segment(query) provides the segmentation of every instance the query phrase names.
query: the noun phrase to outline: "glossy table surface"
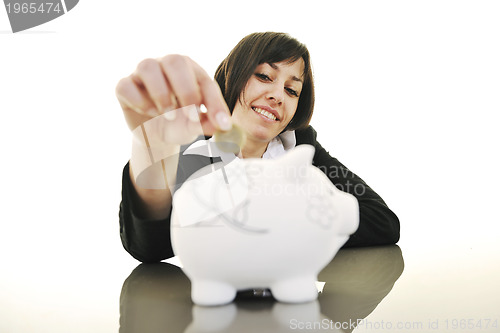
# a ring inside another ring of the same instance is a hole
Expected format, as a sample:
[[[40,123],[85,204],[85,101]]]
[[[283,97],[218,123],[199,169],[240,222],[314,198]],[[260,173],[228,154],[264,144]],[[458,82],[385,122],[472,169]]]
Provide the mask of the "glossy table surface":
[[[274,301],[268,290],[252,290],[240,292],[233,304],[217,307],[201,307],[192,304],[189,297],[190,283],[179,267],[166,263],[151,265],[139,265],[124,282],[120,297],[120,332],[291,332],[295,331],[344,332],[410,331],[415,332],[449,331],[466,332],[500,332],[500,312],[499,289],[496,282],[500,276],[493,262],[489,275],[483,275],[484,271],[480,273],[481,260],[475,261],[476,268],[466,259],[462,262],[469,268],[447,266],[443,261],[444,273],[439,266],[433,271],[414,272],[415,265],[410,265],[409,272],[405,271],[404,251],[398,246],[385,246],[341,250],[328,266],[319,274],[317,285],[319,293],[317,301],[303,304],[285,304]]]
[[[500,276],[497,246],[462,246],[449,243],[438,251],[432,251],[432,241],[428,241],[429,249],[408,246],[405,254],[404,244],[390,246],[342,249],[318,277],[317,287],[319,292],[317,301],[301,304],[284,304],[275,301],[268,290],[249,290],[238,293],[236,300],[228,305],[213,307],[194,306],[190,298],[190,282],[179,267],[176,258],[156,264],[140,264],[132,259],[121,248],[111,255],[99,257],[91,254],[87,260],[81,255],[80,260],[55,262],[50,260],[35,260],[10,266],[1,276],[2,286],[0,304],[2,320],[0,324],[1,332],[295,332],[378,332],[383,331],[406,332],[500,332],[500,294],[498,284]],[[125,260],[107,260],[116,257]]]
[[[346,332],[363,325],[363,321],[381,302],[390,292],[405,268],[401,249],[397,246],[384,247],[343,250],[334,259],[319,275],[317,285],[319,293],[317,301],[300,304],[284,304],[275,301],[268,290],[250,290],[240,292],[234,302],[225,306],[207,307],[193,305],[190,300],[190,282],[178,267],[167,263],[139,265],[124,282],[120,299],[120,332],[159,332],[163,331],[182,332],[283,332],[314,329],[323,330],[334,330],[339,328]]]

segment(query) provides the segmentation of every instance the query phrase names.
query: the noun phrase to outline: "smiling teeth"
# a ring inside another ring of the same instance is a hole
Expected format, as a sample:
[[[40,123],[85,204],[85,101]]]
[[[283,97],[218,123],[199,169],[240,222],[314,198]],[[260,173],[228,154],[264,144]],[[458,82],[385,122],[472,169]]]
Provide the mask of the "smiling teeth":
[[[259,108],[253,107],[252,109],[256,112],[266,117],[271,120],[276,120],[277,118],[271,113],[265,110]]]

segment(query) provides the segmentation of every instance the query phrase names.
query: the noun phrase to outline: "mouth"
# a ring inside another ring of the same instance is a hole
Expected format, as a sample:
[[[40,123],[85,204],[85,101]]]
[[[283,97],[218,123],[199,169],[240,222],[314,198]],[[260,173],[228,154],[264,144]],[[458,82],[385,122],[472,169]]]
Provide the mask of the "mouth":
[[[279,121],[279,119],[275,114],[275,113],[269,111],[258,107],[251,107],[253,111],[254,111],[262,116],[266,119],[272,121]]]

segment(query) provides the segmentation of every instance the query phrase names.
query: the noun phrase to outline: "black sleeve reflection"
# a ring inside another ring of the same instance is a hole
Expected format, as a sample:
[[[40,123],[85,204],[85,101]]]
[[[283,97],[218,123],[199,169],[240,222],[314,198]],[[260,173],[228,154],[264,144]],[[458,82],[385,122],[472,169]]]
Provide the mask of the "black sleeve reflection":
[[[367,317],[389,293],[405,268],[401,250],[397,245],[389,246],[345,249],[339,252],[329,265],[318,275],[318,280],[326,282],[322,292],[318,297],[322,313],[338,324],[356,322]],[[352,325],[349,329],[344,329],[345,332],[351,332]]]
[[[304,331],[311,332],[351,332],[355,325],[347,327],[347,323],[354,323],[367,317],[393,288],[394,284],[403,272],[404,264],[400,247],[390,246],[350,249],[341,250],[330,264],[320,273],[318,280],[325,283],[317,301],[300,304],[287,304],[276,302],[268,292],[241,291],[234,302],[225,306],[209,307],[201,307],[193,304],[190,297],[191,285],[189,280],[178,266],[163,263],[139,265],[124,282],[120,298],[120,332],[169,332],[176,333],[225,332],[271,332],[275,333]]]
[[[123,284],[120,299],[120,333],[137,332],[145,333],[154,332],[183,332],[192,320],[191,314],[193,305],[190,298],[191,283],[179,267],[165,263],[155,263],[153,264],[141,264],[135,268]]]

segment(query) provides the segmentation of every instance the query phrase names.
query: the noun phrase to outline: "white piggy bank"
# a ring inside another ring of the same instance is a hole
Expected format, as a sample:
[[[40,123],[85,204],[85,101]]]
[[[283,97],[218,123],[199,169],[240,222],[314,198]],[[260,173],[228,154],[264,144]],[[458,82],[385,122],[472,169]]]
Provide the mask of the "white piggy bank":
[[[337,189],[322,172],[311,164],[314,153],[313,146],[300,145],[277,160],[253,159],[236,159],[225,165],[210,165],[191,176],[174,195],[171,225],[172,246],[192,284],[191,294],[193,302],[199,305],[218,305],[232,302],[238,290],[257,288],[269,288],[276,299],[283,302],[304,302],[316,299],[318,294],[315,282],[319,273],[333,258],[339,249],[357,229],[359,221],[359,207],[355,197]]]

